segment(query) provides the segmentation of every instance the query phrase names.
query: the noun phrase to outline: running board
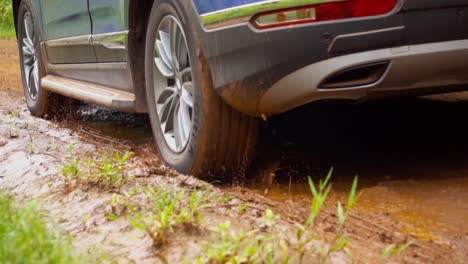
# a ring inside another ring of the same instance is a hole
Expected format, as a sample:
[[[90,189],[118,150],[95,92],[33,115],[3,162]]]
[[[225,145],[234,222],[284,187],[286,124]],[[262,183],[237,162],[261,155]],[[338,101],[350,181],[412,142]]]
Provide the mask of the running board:
[[[135,110],[135,98],[134,94],[127,92],[95,84],[75,80],[52,75],[48,75],[41,79],[41,84],[44,89],[72,98],[118,110],[132,112]]]

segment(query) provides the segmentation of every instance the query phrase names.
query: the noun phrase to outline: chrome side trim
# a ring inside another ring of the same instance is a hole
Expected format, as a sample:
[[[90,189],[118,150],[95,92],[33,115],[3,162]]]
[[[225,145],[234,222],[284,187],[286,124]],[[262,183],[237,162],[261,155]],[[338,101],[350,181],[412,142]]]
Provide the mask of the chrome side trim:
[[[213,30],[226,27],[248,23],[252,18],[256,14],[269,11],[280,9],[311,5],[333,2],[346,1],[344,0],[268,0],[255,3],[252,3],[208,13],[201,15],[200,18],[203,27],[208,30]]]
[[[47,61],[53,64],[68,63],[91,63],[96,61],[96,58],[93,46],[91,44],[91,35],[82,35],[78,36],[64,38],[46,41],[44,44],[47,51]]]
[[[85,35],[70,37],[59,39],[47,41],[45,43],[47,47],[59,47],[63,46],[84,45],[88,45],[93,46],[100,45],[105,47],[109,49],[126,49],[128,41],[128,31],[122,31],[120,32],[116,32],[99,34],[91,35]]]
[[[108,49],[121,49],[125,50],[127,46],[128,40],[128,35],[129,31],[120,31],[122,32],[117,32],[98,34],[92,35],[92,45],[96,45],[94,46],[100,45]]]
[[[47,73],[49,74],[82,81],[114,88],[115,89],[128,92],[133,92],[134,88],[131,81],[131,78],[127,62],[116,62],[114,63],[87,63],[65,64],[47,64]]]
[[[47,57],[52,64],[73,63],[93,63],[97,61],[105,63],[110,62],[122,62],[127,61],[128,31],[120,31],[116,32],[91,35],[85,35],[65,38],[48,41],[44,43],[48,55]]]
[[[79,36],[69,37],[65,38],[47,41],[45,43],[47,47],[56,47],[67,46],[86,45],[91,45],[91,41],[92,35],[83,35]]]

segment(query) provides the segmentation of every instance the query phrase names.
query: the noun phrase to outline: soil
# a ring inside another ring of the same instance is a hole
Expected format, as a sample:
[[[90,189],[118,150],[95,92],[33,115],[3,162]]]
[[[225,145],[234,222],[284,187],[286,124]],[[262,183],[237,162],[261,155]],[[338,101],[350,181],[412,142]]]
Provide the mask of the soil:
[[[163,254],[169,263],[179,263],[198,252],[202,242],[210,238],[207,228],[230,219],[238,229],[249,230],[260,225],[259,218],[268,207],[281,216],[280,227],[287,231],[296,222],[303,222],[308,215],[311,197],[307,182],[308,176],[317,181],[325,176],[331,166],[335,168],[333,179],[334,188],[317,225],[322,243],[330,243],[336,231],[336,201],[345,201],[355,175],[359,175],[359,185],[364,194],[345,225],[346,232],[352,239],[350,246],[353,256],[336,255],[332,263],[381,263],[380,254],[387,245],[412,242],[411,246],[398,257],[391,259],[391,263],[468,263],[468,257],[468,183],[468,127],[463,124],[464,117],[468,115],[468,96],[463,93],[406,99],[395,99],[357,104],[338,102],[317,103],[268,120],[263,125],[257,156],[244,182],[235,185],[215,182],[205,183],[191,177],[180,175],[164,167],[155,154],[155,148],[146,116],[121,113],[94,106],[84,105],[79,109],[79,120],[45,120],[32,117],[25,107],[19,70],[16,41],[0,39],[0,174],[0,189],[8,189],[20,199],[38,200],[51,220],[73,237],[76,250],[83,253],[92,250],[105,252],[118,262],[159,263]],[[164,248],[155,248],[151,240],[144,232],[135,230],[124,217],[112,222],[107,219],[112,192],[97,189],[67,188],[61,172],[65,160],[71,155],[67,145],[73,141],[77,146],[74,157],[92,157],[109,147],[122,151],[131,150],[135,155],[127,169],[130,174],[138,176],[132,186],[156,186],[166,188],[201,188],[218,197],[233,196],[232,206],[247,204],[249,209],[242,215],[221,205],[207,210],[199,233],[176,230]],[[20,113],[17,118],[11,119],[12,114]]]

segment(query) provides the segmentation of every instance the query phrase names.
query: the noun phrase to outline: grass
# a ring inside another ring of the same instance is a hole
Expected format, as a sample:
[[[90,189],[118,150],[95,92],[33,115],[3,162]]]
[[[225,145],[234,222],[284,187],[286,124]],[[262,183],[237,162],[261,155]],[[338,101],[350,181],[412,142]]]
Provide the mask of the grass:
[[[128,161],[133,157],[133,153],[129,152],[121,153],[118,151],[110,151],[106,152],[100,156],[85,160],[79,158],[75,158],[74,151],[75,146],[73,142],[68,145],[68,156],[62,168],[62,174],[64,177],[67,184],[75,186],[84,186],[91,187],[96,186],[103,189],[114,189],[119,191],[122,187],[131,180],[125,170]]]
[[[202,222],[202,210],[208,206],[208,194],[202,191],[193,191],[188,194],[184,190],[176,192],[161,189],[147,188],[144,193],[149,200],[150,208],[142,213],[132,202],[131,197],[127,197],[127,205],[134,215],[130,218],[134,227],[145,231],[153,240],[156,247],[166,244],[169,236],[173,231],[175,227],[179,226],[187,228],[196,227]]]
[[[310,186],[313,197],[310,208],[310,215],[304,223],[297,223],[293,230],[296,235],[292,237],[282,232],[277,232],[276,227],[280,218],[270,210],[266,210],[261,220],[265,226],[264,230],[254,229],[247,232],[243,231],[235,231],[231,229],[231,222],[223,223],[217,227],[210,229],[217,234],[218,239],[205,243],[202,253],[196,261],[200,263],[301,263],[306,259],[315,259],[319,263],[325,263],[329,258],[331,254],[337,251],[343,250],[347,244],[344,239],[338,239],[329,248],[323,248],[318,246],[313,242],[320,237],[315,231],[313,227],[316,219],[319,215],[325,201],[331,191],[331,178],[332,172],[331,170],[325,180],[321,180],[317,187],[314,183],[312,179],[309,179]],[[335,236],[340,237],[345,237],[342,231]],[[356,193],[357,183],[352,193]],[[352,197],[353,201],[357,197]]]
[[[268,208],[260,220],[262,224],[247,231],[235,229],[230,221],[224,222],[212,227],[204,226],[203,214],[205,209],[226,206],[230,199],[223,197],[219,199],[210,196],[210,192],[201,190],[189,191],[180,188],[170,189],[154,187],[136,188],[128,192],[123,191],[119,194],[114,194],[111,200],[112,213],[107,219],[114,220],[122,216],[126,216],[135,228],[143,230],[152,238],[154,247],[158,250],[167,244],[175,232],[176,228],[181,227],[185,230],[205,230],[212,234],[210,239],[203,242],[202,249],[196,258],[186,259],[186,263],[215,263],[219,264],[230,263],[285,263],[328,263],[335,253],[342,252],[352,257],[352,253],[349,247],[351,241],[346,232],[345,227],[349,213],[353,210],[362,194],[358,189],[358,177],[354,179],[348,198],[346,202],[338,202],[336,206],[337,224],[336,230],[333,238],[324,242],[319,242],[322,238],[315,228],[315,223],[332,189],[331,181],[333,170],[330,171],[326,178],[316,183],[309,178],[309,185],[313,198],[311,202],[309,215],[303,223],[297,223],[286,233],[280,223],[281,218]],[[389,245],[381,252],[381,260],[387,261],[399,255],[412,244],[408,243],[403,245]],[[239,212],[246,210],[243,205],[239,205]],[[159,256],[163,261],[165,256]]]
[[[0,39],[11,39],[16,37],[16,33],[14,29],[0,27]]]
[[[19,136],[19,132],[16,126],[17,125],[17,121],[19,118],[19,110],[14,110],[16,111],[12,111],[8,114],[8,118],[9,120],[7,121],[8,129],[8,137],[11,138],[18,138]]]
[[[42,215],[36,208],[35,204],[31,203],[23,207],[17,207],[11,197],[5,194],[0,192],[0,263],[8,263],[37,264],[46,263],[50,264],[67,263],[81,263],[83,259],[73,256],[71,252],[71,244],[69,240],[62,239],[58,233],[53,231],[47,224]]]
[[[254,229],[249,231],[233,231],[231,228],[231,222],[229,221],[211,229],[216,235],[218,239],[209,243],[205,243],[202,253],[197,259],[197,263],[287,263],[291,263],[294,259],[293,254],[289,254],[291,249],[289,244],[285,243],[285,240],[278,239],[278,236],[271,232],[265,233],[258,229]],[[267,210],[262,220],[271,231],[276,224],[277,218],[271,210]]]
[[[312,196],[309,213],[303,223],[297,222],[285,232],[280,217],[271,210],[266,210],[261,220],[264,225],[254,227],[248,231],[238,230],[228,221],[213,227],[206,226],[203,216],[205,209],[226,206],[230,208],[232,197],[215,197],[207,190],[189,190],[178,187],[171,188],[153,187],[131,187],[130,181],[125,172],[126,163],[132,157],[132,153],[109,152],[96,159],[91,159],[84,162],[73,154],[75,146],[73,143],[68,145],[69,157],[63,167],[62,172],[68,182],[76,185],[97,186],[113,192],[110,202],[111,212],[108,212],[107,219],[111,221],[123,216],[129,219],[134,228],[143,230],[153,241],[153,246],[159,250],[166,245],[176,232],[193,230],[206,231],[211,234],[211,238],[204,242],[197,258],[188,260],[187,263],[237,263],[327,263],[337,252],[342,252],[352,257],[352,253],[349,247],[350,241],[345,227],[349,215],[363,194],[358,189],[358,177],[354,179],[346,202],[337,201],[336,210],[337,221],[334,236],[327,241],[319,242],[323,239],[316,228],[316,222],[331,192],[333,168],[322,181],[315,182],[309,177],[309,185]],[[381,259],[386,261],[399,255],[409,247],[411,243],[401,245],[391,244],[382,250]],[[240,215],[248,209],[244,203],[235,208]],[[158,255],[164,263],[165,256]]]
[[[411,242],[407,242],[407,243],[400,245],[393,244],[389,245],[382,251],[381,256],[380,255],[381,260],[387,260],[393,257],[396,257],[412,245],[412,243]]]
[[[316,184],[309,178],[310,189],[313,196],[310,208],[310,215],[304,223],[296,223],[293,230],[296,235],[292,237],[277,231],[276,227],[280,218],[270,210],[266,210],[262,220],[266,228],[262,229],[254,229],[247,232],[231,230],[231,222],[223,223],[217,227],[211,229],[216,235],[217,239],[205,243],[202,253],[197,259],[197,263],[285,263],[328,263],[334,253],[343,252],[352,257],[352,253],[348,246],[350,242],[344,228],[347,217],[363,193],[357,191],[358,185],[357,176],[354,181],[346,205],[341,202],[337,203],[337,213],[338,221],[335,236],[331,241],[327,241],[328,245],[315,243],[321,239],[314,227],[317,218],[332,189],[331,179],[333,171],[332,169],[325,179]],[[396,257],[409,247],[411,243],[398,246],[393,244],[386,247],[381,254],[381,259],[387,261],[391,258]]]
[[[164,247],[175,233],[176,228],[181,227],[185,230],[195,229],[208,231],[212,238],[203,242],[202,249],[196,258],[186,259],[186,263],[215,263],[219,264],[230,263],[315,263],[328,263],[335,253],[343,252],[352,257],[352,253],[349,247],[350,239],[346,233],[345,227],[349,213],[353,210],[362,194],[358,189],[358,177],[354,179],[348,198],[346,202],[338,202],[336,206],[337,226],[334,237],[328,241],[318,242],[322,239],[315,227],[315,223],[332,189],[331,181],[333,170],[330,171],[326,178],[316,183],[309,178],[309,185],[313,198],[311,202],[309,215],[303,223],[297,223],[286,233],[280,223],[281,218],[268,208],[260,220],[262,224],[247,231],[235,229],[230,221],[224,222],[212,227],[204,226],[203,211],[208,208],[221,207],[228,204],[231,198],[223,197],[216,199],[210,196],[210,192],[201,190],[189,191],[180,188],[168,189],[155,187],[139,188],[118,194],[114,194],[111,200],[112,213],[107,219],[112,220],[125,215],[135,228],[143,230],[152,238],[154,247],[158,249]],[[404,245],[388,245],[381,253],[382,260],[386,261],[399,255],[412,244],[408,243]],[[246,208],[242,205],[238,205],[240,215]],[[163,261],[165,256],[159,256]]]
[[[0,38],[12,38],[16,36],[14,28],[13,16],[12,5],[10,0],[0,0]]]

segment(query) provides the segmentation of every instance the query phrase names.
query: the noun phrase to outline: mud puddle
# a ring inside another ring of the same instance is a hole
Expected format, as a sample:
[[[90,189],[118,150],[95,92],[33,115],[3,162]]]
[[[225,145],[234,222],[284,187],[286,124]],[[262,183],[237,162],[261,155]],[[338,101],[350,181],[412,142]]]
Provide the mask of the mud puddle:
[[[333,211],[337,200],[345,201],[354,176],[358,175],[364,194],[356,209],[357,218],[350,222],[356,226],[369,220],[381,227],[370,229],[380,234],[376,241],[392,241],[399,237],[415,241],[423,248],[434,243],[441,249],[425,253],[428,259],[442,261],[445,248],[451,252],[448,258],[456,262],[468,262],[468,207],[466,203],[468,196],[468,130],[463,117],[468,114],[468,96],[462,93],[458,94],[411,99],[385,101],[356,105],[324,103],[304,108],[269,121],[268,127],[271,132],[265,132],[263,145],[245,188],[252,190],[270,199],[299,207],[307,207],[311,196],[307,181],[308,176],[318,180],[326,175],[330,167],[334,167],[334,187],[328,207]],[[393,229],[396,233],[389,235],[381,230]],[[372,240],[358,242],[364,246]],[[285,206],[287,212],[292,206]]]
[[[135,145],[139,145],[152,144],[152,134],[147,115],[143,114],[137,114],[125,113],[109,110],[102,107],[88,104],[82,104],[78,110],[76,117],[76,119],[71,122],[63,121],[62,125],[66,126],[74,130],[82,136],[89,136],[102,137],[120,144]]]

